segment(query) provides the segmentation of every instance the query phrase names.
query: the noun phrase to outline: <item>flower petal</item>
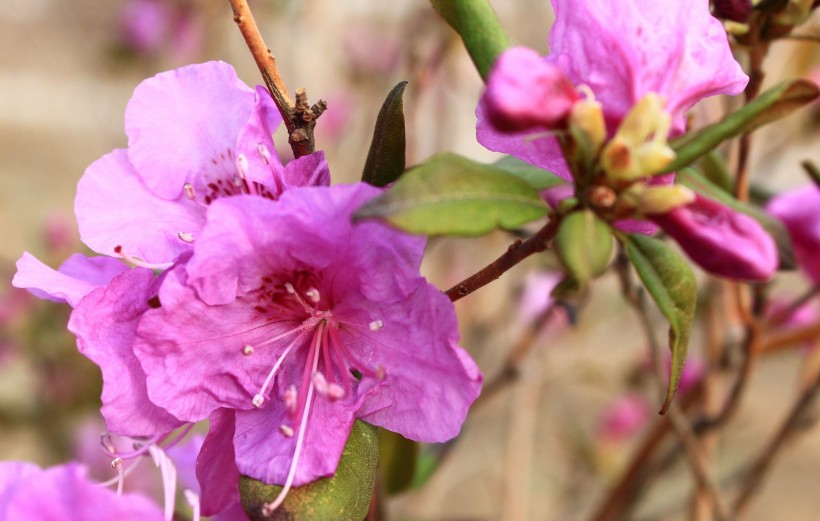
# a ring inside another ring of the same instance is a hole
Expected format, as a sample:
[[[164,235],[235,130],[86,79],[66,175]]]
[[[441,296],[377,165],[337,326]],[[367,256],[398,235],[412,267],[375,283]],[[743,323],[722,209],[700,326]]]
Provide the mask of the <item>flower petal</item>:
[[[239,472],[235,461],[233,440],[235,431],[235,415],[233,410],[227,409],[218,409],[210,417],[210,422],[208,434],[203,443],[196,461],[196,475],[201,491],[201,513],[206,516],[212,516],[225,510],[240,500],[239,491]]]
[[[197,234],[204,223],[205,209],[182,196],[176,200],[167,200],[157,197],[145,187],[130,162],[126,150],[119,149],[103,156],[88,168],[78,184],[75,209],[81,236],[84,243],[99,253],[113,255],[115,246],[122,246],[124,252],[152,263],[172,262],[178,255],[191,249],[190,244],[183,241],[177,235],[182,232]]]
[[[109,257],[87,257],[79,253],[71,256],[56,270],[47,266],[26,251],[17,262],[17,271],[12,281],[13,286],[27,289],[37,297],[58,302],[66,302],[73,307],[86,295],[95,289],[106,284],[118,274],[128,270],[127,266],[120,261]]]
[[[133,351],[137,325],[143,315],[149,308],[149,301],[155,294],[155,278],[151,270],[137,268],[125,272],[113,279],[108,286],[96,289],[79,302],[71,317],[67,328],[77,336],[78,350],[101,368],[103,378],[102,413],[110,432],[131,436],[145,436],[169,432],[183,424],[149,399],[146,388],[146,376]]]
[[[576,85],[585,84],[592,89],[608,117],[619,121],[643,95],[654,92],[668,99],[666,108],[673,116],[673,127],[679,133],[685,126],[684,113],[701,99],[718,94],[739,94],[749,80],[734,59],[722,24],[710,14],[708,0],[697,0],[686,2],[647,0],[626,0],[619,2],[592,0],[581,2],[570,0],[552,0],[556,20],[549,34],[550,55],[547,59],[561,68]]]
[[[238,135],[247,122],[254,108],[254,92],[238,79],[232,66],[223,62],[208,62],[161,73],[142,82],[136,89],[126,109],[125,118],[126,133],[129,139],[129,158],[149,190],[161,198],[174,200],[181,196],[185,182],[195,183],[199,179],[232,179],[235,175],[235,149]]]
[[[284,484],[294,455],[298,431],[287,415],[283,406],[276,404],[258,411],[238,411],[236,417],[236,434],[234,440],[236,451],[236,462],[241,473],[267,483]],[[294,486],[300,486],[320,478],[334,474],[353,424],[355,404],[345,400],[330,402],[322,397],[314,396],[305,439],[295,475]],[[280,433],[279,428],[283,424],[292,426],[296,434],[292,437],[287,437]]]

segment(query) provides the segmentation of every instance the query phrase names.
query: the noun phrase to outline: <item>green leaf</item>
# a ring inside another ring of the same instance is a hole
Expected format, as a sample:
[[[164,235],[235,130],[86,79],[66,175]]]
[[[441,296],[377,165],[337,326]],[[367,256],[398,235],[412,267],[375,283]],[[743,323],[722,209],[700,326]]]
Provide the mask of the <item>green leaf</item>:
[[[391,90],[384,102],[378,115],[371,144],[363,171],[362,180],[374,186],[385,186],[395,181],[405,171],[405,158],[406,146],[405,123],[403,108],[403,95],[407,82],[403,80]]]
[[[485,81],[496,58],[511,45],[509,40],[488,0],[429,0],[434,9],[461,37],[467,50],[479,73]]]
[[[672,363],[666,397],[660,413],[664,413],[670,405],[679,384],[686,358],[689,338],[697,300],[697,288],[695,276],[687,262],[670,247],[657,239],[637,234],[628,234],[625,238],[626,252],[644,285],[670,324],[669,343],[672,354]]]
[[[548,208],[537,192],[529,183],[497,167],[481,164],[451,153],[444,153],[435,156],[422,165],[410,169],[385,193],[367,203],[354,214],[354,220],[375,218],[384,220],[401,229],[411,233],[430,235],[453,235],[476,236],[486,233],[497,227],[512,229],[543,216],[547,213]]]
[[[379,462],[378,469],[385,492],[389,495],[394,495],[407,490],[410,486],[415,475],[419,449],[417,442],[405,438],[399,434],[383,429],[379,429]]]
[[[716,147],[727,139],[753,131],[757,128],[781,118],[816,99],[820,93],[818,86],[808,80],[792,80],[780,84],[767,90],[739,110],[727,115],[719,122],[683,136],[669,143],[678,156],[663,171],[670,172],[686,166]]]
[[[679,183],[701,194],[744,214],[748,215],[757,220],[761,225],[773,238],[777,246],[780,259],[780,269],[787,270],[796,268],[796,262],[789,233],[782,222],[768,214],[759,208],[739,201],[721,188],[708,180],[693,168],[684,168],[678,172],[677,177]]]
[[[698,168],[711,183],[722,190],[727,193],[733,193],[734,181],[724,161],[720,156],[717,151],[713,150],[701,157],[698,162]]]
[[[540,191],[555,187],[567,183],[566,181],[550,171],[532,165],[512,156],[506,156],[492,164],[494,166],[504,170],[509,173],[526,181],[537,190]]]
[[[376,427],[357,420],[354,425],[337,468],[336,473],[333,477],[319,480],[291,490],[283,503],[271,516],[265,517],[262,512],[263,506],[275,500],[283,487],[268,484],[243,476],[240,480],[240,492],[243,509],[252,521],[361,521],[367,515],[375,482],[375,477],[378,454],[378,432]]]
[[[562,220],[558,230],[555,242],[556,252],[559,258],[569,273],[580,286],[584,286],[588,281],[604,272],[612,255],[612,232],[610,226],[602,220],[591,210],[580,210],[569,214]]]

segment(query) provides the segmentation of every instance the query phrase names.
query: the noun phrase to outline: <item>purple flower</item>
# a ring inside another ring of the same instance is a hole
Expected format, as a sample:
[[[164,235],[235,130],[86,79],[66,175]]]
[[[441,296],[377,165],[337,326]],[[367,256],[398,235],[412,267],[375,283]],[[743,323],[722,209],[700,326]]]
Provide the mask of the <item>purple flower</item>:
[[[770,236],[755,219],[735,211],[697,193],[694,201],[665,213],[647,216],[677,241],[690,258],[708,272],[725,277],[754,281],[767,281],[773,276],[778,267],[779,259],[776,245]]]
[[[639,431],[648,421],[650,413],[650,406],[645,397],[639,394],[632,393],[621,397],[607,407],[598,425],[598,436],[603,441],[623,441],[629,438]]]
[[[438,442],[457,436],[469,406],[479,393],[481,376],[471,358],[456,345],[458,334],[452,303],[418,273],[425,241],[374,223],[350,224],[351,213],[380,191],[363,184],[348,186],[304,188],[287,191],[276,204],[259,197],[231,197],[213,202],[190,261],[170,270],[159,291],[160,308],[147,310],[139,324],[135,352],[146,374],[149,399],[181,421],[200,421],[220,409],[235,410],[235,461],[241,474],[272,483],[297,486],[334,473],[355,417],[395,431],[417,441]],[[228,418],[222,431],[230,432],[233,423]]]
[[[799,265],[813,282],[820,282],[820,217],[820,188],[814,185],[808,186],[780,195],[770,201],[767,206],[768,212],[783,221],[789,233],[797,260]]]
[[[681,2],[674,0],[628,0],[620,3],[603,0],[551,0],[557,18],[549,34],[550,55],[543,61],[560,70],[576,86],[587,85],[601,104],[610,130],[614,129],[636,103],[647,94],[656,93],[666,100],[665,110],[672,115],[672,134],[681,133],[685,126],[685,112],[701,99],[718,94],[738,94],[749,80],[732,56],[724,28],[709,12],[708,0]],[[491,150],[507,153],[571,179],[555,137],[527,132],[499,132],[492,124],[484,107],[493,93],[489,86],[477,109],[477,136],[480,143]],[[522,76],[533,80],[529,98],[504,100],[521,106],[528,101],[539,106],[530,109],[534,115],[543,109],[543,86],[537,73]],[[521,84],[511,93],[518,98],[527,90]],[[521,49],[512,49],[506,52],[521,54]],[[508,59],[503,55],[500,64]]]
[[[259,86],[255,92],[239,80],[231,66],[221,62],[210,62],[165,72],[144,81],[137,87],[126,109],[125,122],[129,145],[127,150],[115,150],[99,159],[88,168],[78,185],[75,210],[83,242],[99,253],[140,259],[149,263],[166,264],[190,249],[204,222],[206,207],[216,199],[248,193],[276,200],[287,187],[329,183],[329,175],[323,154],[319,152],[282,165],[278,158],[271,135],[282,119],[265,89]]]
[[[162,521],[164,517],[159,507],[143,496],[136,494],[117,495],[114,491],[87,480],[85,467],[72,463],[42,470],[34,465],[22,462],[0,462],[0,519],[7,521],[49,521],[53,520],[78,521],[105,521],[113,519],[151,521]]]
[[[87,257],[81,254],[75,254],[70,257],[56,270],[47,266],[26,251],[17,262],[17,271],[12,281],[12,286],[27,289],[37,297],[57,302],[66,302],[73,307],[79,303],[80,299],[93,290],[106,284],[117,275],[128,270],[127,266],[118,260],[107,257]]]

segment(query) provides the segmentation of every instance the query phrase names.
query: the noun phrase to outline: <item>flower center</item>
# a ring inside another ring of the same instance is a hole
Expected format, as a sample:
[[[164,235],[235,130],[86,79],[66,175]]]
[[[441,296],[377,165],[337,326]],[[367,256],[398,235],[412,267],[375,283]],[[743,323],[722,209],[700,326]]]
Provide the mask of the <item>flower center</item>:
[[[270,513],[280,505],[292,485],[303,446],[311,408],[316,396],[335,402],[353,394],[361,378],[366,376],[382,380],[386,375],[381,367],[372,369],[362,362],[343,340],[341,332],[357,335],[371,335],[384,327],[382,320],[374,320],[363,327],[335,316],[332,310],[333,297],[320,291],[322,277],[302,271],[293,273],[283,284],[270,277],[262,277],[260,285],[256,292],[257,304],[254,308],[256,312],[292,322],[295,326],[253,345],[245,344],[240,350],[243,356],[253,356],[266,346],[287,343],[252,400],[254,407],[262,407],[283,363],[299,349],[306,350],[301,377],[288,385],[282,395],[282,402],[288,414],[289,421],[279,426],[280,435],[289,438],[296,436],[296,447],[288,476],[279,497],[264,508]]]

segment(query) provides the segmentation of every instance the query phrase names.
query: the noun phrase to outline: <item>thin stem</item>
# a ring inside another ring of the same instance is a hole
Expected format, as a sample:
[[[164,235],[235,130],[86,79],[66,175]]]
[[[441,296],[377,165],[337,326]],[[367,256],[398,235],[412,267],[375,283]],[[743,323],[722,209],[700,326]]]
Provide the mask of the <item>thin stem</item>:
[[[296,158],[311,154],[315,151],[314,129],[317,119],[326,108],[326,103],[322,100],[310,107],[304,89],[297,89],[295,102],[289,95],[287,88],[279,72],[275,58],[265,43],[246,0],[229,0],[234,15],[234,19],[259,69],[267,89],[271,95],[282,117],[289,134],[289,143]]]
[[[555,219],[550,221],[534,235],[526,240],[513,243],[504,254],[478,272],[447,290],[445,294],[454,302],[468,295],[489,283],[497,279],[504,273],[529,256],[545,250],[549,241],[553,239],[557,231],[559,220]]]
[[[772,466],[776,458],[782,451],[786,444],[796,433],[801,427],[806,414],[820,390],[820,373],[817,374],[814,381],[801,395],[792,408],[788,416],[772,439],[756,460],[741,486],[741,490],[733,506],[733,519],[737,518],[744,513],[749,503],[762,483],[764,478]]]
[[[749,62],[749,81],[744,92],[746,105],[750,102],[759,94],[764,78],[764,72],[762,66],[763,61],[768,51],[768,43],[760,40],[760,28],[758,20],[754,20],[750,23]],[[735,189],[735,196],[741,201],[747,201],[749,193],[749,176],[748,161],[751,149],[751,133],[746,133],[740,137]]]

